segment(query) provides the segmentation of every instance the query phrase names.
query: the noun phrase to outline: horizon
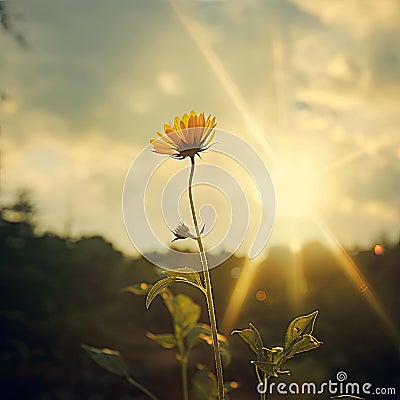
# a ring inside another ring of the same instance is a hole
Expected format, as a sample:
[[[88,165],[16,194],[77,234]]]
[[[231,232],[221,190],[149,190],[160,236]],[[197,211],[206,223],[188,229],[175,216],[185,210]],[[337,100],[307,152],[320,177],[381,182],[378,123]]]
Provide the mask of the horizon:
[[[0,207],[0,219],[10,224],[26,223],[31,226],[33,235],[39,238],[48,236],[57,238],[74,245],[80,241],[92,239],[101,239],[105,243],[111,245],[113,250],[120,253],[127,258],[132,259],[147,258],[138,252],[128,253],[118,247],[112,239],[100,233],[84,233],[80,236],[73,237],[67,234],[61,234],[55,231],[40,229],[40,218],[34,207],[33,216],[33,221],[25,221],[17,217],[11,212],[11,217],[6,215],[15,202],[6,205],[2,204]],[[356,245],[345,250],[352,256],[362,253],[374,253],[381,256],[387,249],[392,249],[400,244],[400,240],[391,240],[388,236],[383,233],[380,239],[373,242],[369,245],[363,246]],[[293,254],[301,253],[305,247],[312,245],[317,245],[334,254],[336,250],[334,246],[328,246],[323,241],[311,240],[306,242],[302,243],[300,247],[295,249],[289,245],[281,244],[267,245],[267,251],[263,252],[262,256],[258,256],[255,261],[262,263],[267,259],[271,251],[280,250],[286,250]],[[173,253],[169,254],[171,250],[179,250],[186,252],[196,251],[185,245],[189,241],[184,241],[179,248],[171,242],[172,246],[165,250],[160,252],[156,250],[147,252],[144,254],[153,253],[161,255],[167,258]],[[245,254],[236,252],[232,254],[229,249],[222,249],[218,254],[223,253],[228,254],[239,259],[248,260],[248,258]],[[153,267],[158,267],[154,263]],[[214,253],[209,254],[212,257]]]

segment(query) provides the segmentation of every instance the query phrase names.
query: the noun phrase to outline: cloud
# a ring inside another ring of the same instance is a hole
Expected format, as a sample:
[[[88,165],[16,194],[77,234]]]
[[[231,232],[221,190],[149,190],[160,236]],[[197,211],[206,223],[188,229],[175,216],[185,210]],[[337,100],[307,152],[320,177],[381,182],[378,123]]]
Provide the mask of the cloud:
[[[157,83],[161,91],[166,94],[170,96],[178,96],[184,94],[184,89],[183,84],[179,76],[176,72],[166,71],[162,71],[157,76]]]
[[[377,201],[370,201],[359,203],[348,198],[341,200],[337,199],[335,212],[326,213],[324,217],[333,233],[337,236],[344,245],[348,247],[357,246],[371,246],[374,242],[384,235],[388,237],[391,241],[398,242],[398,227],[400,220],[400,216],[398,208],[390,206],[385,202]],[[345,225],[345,230],[342,229]]]
[[[10,98],[6,98],[5,100],[0,100],[0,111],[4,112],[7,114],[11,115],[16,113],[17,112],[19,107],[17,102],[14,100]]]
[[[367,203],[373,201],[385,202],[392,207],[400,207],[400,195],[398,191],[398,182],[400,182],[400,168],[396,168],[397,163],[396,160],[389,156],[392,161],[381,166],[374,164],[370,158],[360,161],[357,166],[358,168],[353,168],[353,171],[348,171],[347,179],[344,180],[344,184],[343,191],[352,197],[354,201]],[[353,184],[357,181],[357,185]],[[361,174],[361,169],[364,172]]]
[[[299,0],[290,0],[293,4],[297,5],[300,9],[315,16],[320,19],[323,24],[337,28],[343,28],[357,38],[364,39],[378,29],[390,29],[397,28],[400,17],[400,6],[398,0],[380,0],[378,5],[375,0],[333,0],[329,1]]]
[[[154,108],[155,100],[155,94],[150,90],[142,90],[140,91],[134,91],[131,95],[127,100],[127,104],[128,108],[139,114],[146,114],[150,112]]]

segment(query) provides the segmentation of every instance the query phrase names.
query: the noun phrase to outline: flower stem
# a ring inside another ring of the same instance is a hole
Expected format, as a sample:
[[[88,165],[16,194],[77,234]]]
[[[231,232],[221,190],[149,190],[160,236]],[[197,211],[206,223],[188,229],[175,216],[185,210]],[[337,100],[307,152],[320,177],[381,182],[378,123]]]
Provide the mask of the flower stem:
[[[182,340],[178,340],[178,346],[180,354],[181,373],[182,389],[182,394],[183,400],[187,400],[189,399],[188,390],[188,379],[187,372],[188,360],[188,356],[185,351],[184,345]]]
[[[260,399],[261,400],[266,400],[267,396],[266,392],[267,388],[265,388],[265,392],[261,394]],[[267,385],[267,375],[265,372],[263,375],[263,384],[266,385]]]
[[[197,219],[193,198],[192,189],[192,184],[195,166],[194,155],[191,159],[191,165],[188,189],[189,193],[189,198],[193,222],[194,224],[197,238],[196,240],[198,244],[201,262],[203,268],[204,278],[206,289],[206,298],[210,324],[212,332],[213,346],[217,380],[218,392],[218,399],[221,400],[225,399],[224,391],[222,362],[218,337],[217,325],[214,305],[211,281],[206,255],[202,241]]]
[[[158,400],[158,398],[152,393],[147,389],[137,382],[132,378],[129,376],[126,377],[126,378],[130,384],[131,384],[141,391],[151,399],[154,400]]]

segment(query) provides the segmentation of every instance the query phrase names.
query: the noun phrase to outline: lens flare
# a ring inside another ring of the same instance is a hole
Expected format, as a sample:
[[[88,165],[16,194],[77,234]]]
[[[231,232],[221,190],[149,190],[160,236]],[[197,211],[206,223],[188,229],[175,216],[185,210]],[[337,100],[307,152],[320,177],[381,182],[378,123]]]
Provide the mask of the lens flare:
[[[265,301],[267,299],[267,295],[265,291],[261,290],[259,290],[257,291],[255,296],[258,301],[261,302]]]
[[[385,251],[385,250],[384,246],[380,244],[376,244],[374,247],[374,251],[375,255],[382,255]]]

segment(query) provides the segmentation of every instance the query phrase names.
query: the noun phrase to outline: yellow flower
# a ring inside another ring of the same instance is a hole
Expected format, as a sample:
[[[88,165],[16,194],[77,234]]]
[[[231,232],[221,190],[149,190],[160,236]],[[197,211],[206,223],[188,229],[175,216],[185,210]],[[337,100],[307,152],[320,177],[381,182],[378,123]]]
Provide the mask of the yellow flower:
[[[160,138],[150,140],[150,143],[153,144],[153,151],[160,154],[165,154],[178,159],[183,159],[187,157],[193,158],[197,155],[209,148],[209,146],[215,134],[215,118],[210,115],[205,120],[204,112],[198,115],[192,110],[189,115],[185,114],[180,118],[175,116],[173,128],[169,123],[164,125],[165,134],[157,132]]]

